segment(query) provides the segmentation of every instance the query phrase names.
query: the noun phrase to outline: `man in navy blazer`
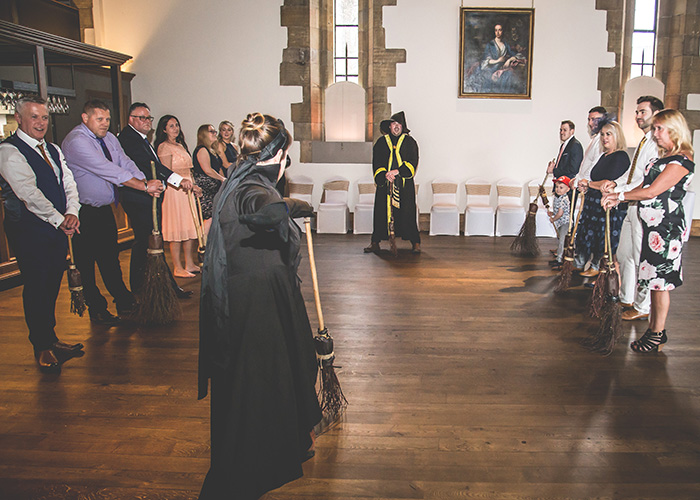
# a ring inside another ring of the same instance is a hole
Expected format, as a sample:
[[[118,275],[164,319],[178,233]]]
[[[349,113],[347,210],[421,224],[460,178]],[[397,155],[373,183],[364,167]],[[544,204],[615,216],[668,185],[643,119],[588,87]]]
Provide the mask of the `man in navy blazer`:
[[[147,137],[154,119],[150,114],[150,109],[145,103],[135,102],[129,108],[128,124],[123,128],[118,137],[120,143],[125,153],[145,175],[148,180],[152,178],[151,162],[155,163],[157,179],[168,184],[173,188],[179,188],[188,191],[193,189],[193,184],[191,180],[185,179],[162,164]],[[120,201],[128,217],[134,233],[130,265],[130,283],[131,289],[134,293],[140,288],[144,280],[147,255],[148,239],[153,229],[152,206],[152,197],[142,191],[125,186],[119,188]],[[170,279],[178,297],[183,298],[189,297],[193,292],[181,289],[170,273]],[[158,216],[160,221],[161,217],[162,196],[158,200]]]
[[[579,171],[580,166],[583,159],[583,149],[580,143],[574,136],[575,130],[575,126],[573,122],[569,120],[561,121],[560,130],[560,136],[561,144],[557,158],[549,162],[547,172],[553,174],[554,178],[565,176],[573,179]]]

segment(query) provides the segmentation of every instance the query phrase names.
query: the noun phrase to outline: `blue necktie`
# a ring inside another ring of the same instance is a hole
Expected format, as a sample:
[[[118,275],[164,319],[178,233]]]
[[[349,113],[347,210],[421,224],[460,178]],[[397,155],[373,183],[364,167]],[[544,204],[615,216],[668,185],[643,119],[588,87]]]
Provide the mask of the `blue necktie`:
[[[106,158],[110,161],[112,161],[112,157],[105,143],[103,138],[97,137],[97,139],[100,144],[104,154]]]

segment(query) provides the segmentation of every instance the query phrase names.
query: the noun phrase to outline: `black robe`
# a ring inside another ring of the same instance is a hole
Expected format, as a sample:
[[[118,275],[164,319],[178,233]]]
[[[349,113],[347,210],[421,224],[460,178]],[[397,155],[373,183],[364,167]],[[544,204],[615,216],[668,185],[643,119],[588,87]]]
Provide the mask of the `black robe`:
[[[372,242],[377,242],[389,239],[389,220],[388,207],[390,192],[390,185],[387,181],[385,176],[388,171],[398,169],[399,173],[394,182],[398,189],[400,201],[400,208],[393,207],[395,236],[416,243],[420,243],[420,235],[417,227],[414,177],[418,165],[419,155],[418,144],[409,134],[403,134],[398,137],[388,134],[378,139],[373,148],[373,174],[376,187],[374,209]],[[387,138],[391,141],[392,146],[390,150]]]
[[[309,433],[322,418],[315,389],[317,365],[312,333],[296,273],[300,260],[300,231],[291,219],[287,206],[274,188],[279,165],[254,167],[227,197],[219,217],[226,254],[229,314],[227,318],[215,318],[205,294],[200,309],[200,398],[206,396],[207,382],[211,378],[211,465],[200,494],[200,499],[227,499],[254,500],[271,490],[302,476],[302,458],[311,444]]]

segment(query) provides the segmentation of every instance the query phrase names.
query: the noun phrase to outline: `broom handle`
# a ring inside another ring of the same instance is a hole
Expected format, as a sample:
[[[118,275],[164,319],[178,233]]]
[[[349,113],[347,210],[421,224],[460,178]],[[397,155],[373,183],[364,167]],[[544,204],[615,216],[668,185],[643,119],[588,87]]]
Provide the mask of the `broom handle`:
[[[606,223],[605,246],[605,250],[608,255],[608,264],[609,270],[613,265],[613,257],[611,241],[610,212],[610,207],[606,211]]]
[[[583,208],[583,204],[585,199],[585,193],[581,193],[580,196],[580,200],[579,204],[581,207],[576,218],[576,224],[575,222],[572,238],[576,234]]]
[[[74,257],[74,255],[72,243],[72,234],[68,236],[69,256],[70,260],[70,264],[71,266],[75,266]]]
[[[198,242],[200,246],[203,246],[201,230],[198,217],[195,209],[193,199],[192,201],[193,194],[191,193],[187,193],[188,203],[190,208],[190,212],[193,219],[193,221],[197,235]]]
[[[200,227],[203,227],[204,223],[201,201],[199,197],[195,198],[197,205],[200,224]],[[202,230],[202,237],[203,245],[206,245],[207,236]]]
[[[313,247],[311,231],[310,217],[305,217],[304,221],[306,233],[308,251],[313,285],[314,297],[319,323],[319,331],[323,331],[325,328],[321,306],[317,275]]]
[[[152,205],[153,227],[155,233],[159,233],[159,227],[157,213],[157,199],[154,195],[152,198]],[[154,161],[151,161],[151,172],[154,180],[158,179],[157,178],[155,163]]]

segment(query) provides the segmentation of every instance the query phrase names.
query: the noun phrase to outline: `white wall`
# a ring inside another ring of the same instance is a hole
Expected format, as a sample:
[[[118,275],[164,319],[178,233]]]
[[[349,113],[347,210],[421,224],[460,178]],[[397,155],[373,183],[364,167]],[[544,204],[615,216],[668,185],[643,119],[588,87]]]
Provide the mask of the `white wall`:
[[[388,90],[393,112],[404,110],[412,133],[419,143],[421,156],[416,180],[422,185],[419,196],[421,213],[430,211],[429,181],[439,176],[462,181],[479,174],[494,181],[507,176],[523,183],[543,177],[548,160],[557,155],[559,121],[571,118],[577,125],[577,138],[587,145],[585,119],[589,108],[600,103],[597,81],[598,67],[614,64],[613,54],[607,52],[606,12],[594,10],[595,0],[535,0],[532,100],[493,99],[458,99],[459,19],[460,0],[399,0],[397,6],[384,8],[387,48],[401,47],[407,50],[407,63],[398,65],[397,86]],[[133,98],[149,103],[156,118],[168,112],[178,116],[186,132],[188,144],[193,145],[196,128],[203,123],[217,123],[225,118],[238,125],[246,113],[257,110],[276,115],[290,124],[290,103],[301,101],[301,88],[279,86],[279,67],[286,44],[286,28],[280,27],[280,7],[283,1],[207,0],[207,10],[191,0],[94,0],[101,19],[96,19],[96,40],[108,48],[134,56],[124,69],[137,74],[132,83]],[[352,181],[371,175],[370,165],[340,165],[298,164],[298,145],[292,149],[293,166],[289,174],[307,174],[316,180],[315,201],[320,198],[320,184],[333,175],[344,175]],[[504,6],[503,0],[464,0],[464,6]],[[511,0],[507,7],[531,7],[531,0]],[[464,188],[459,188],[460,203],[465,203]]]

